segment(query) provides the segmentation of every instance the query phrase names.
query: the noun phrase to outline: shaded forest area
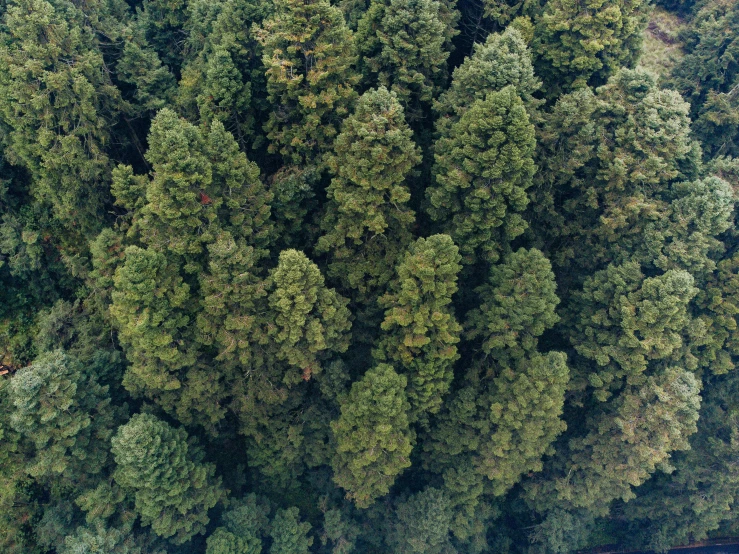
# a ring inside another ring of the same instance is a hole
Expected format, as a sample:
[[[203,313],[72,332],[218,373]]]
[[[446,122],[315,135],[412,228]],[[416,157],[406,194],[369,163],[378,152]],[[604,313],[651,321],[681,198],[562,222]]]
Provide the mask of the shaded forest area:
[[[560,554],[603,545],[656,550],[739,532],[739,372],[739,213],[739,0],[500,0],[0,0],[0,551],[6,554],[484,554]]]

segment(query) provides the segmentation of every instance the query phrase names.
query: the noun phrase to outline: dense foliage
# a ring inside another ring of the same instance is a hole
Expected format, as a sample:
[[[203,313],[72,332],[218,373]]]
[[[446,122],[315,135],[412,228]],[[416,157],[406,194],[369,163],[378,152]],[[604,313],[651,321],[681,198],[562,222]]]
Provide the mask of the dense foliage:
[[[609,545],[662,552],[676,545],[739,533],[739,371],[739,64],[739,0],[613,0],[0,0],[0,551],[9,554],[551,554]],[[641,45],[645,37],[673,53],[655,61]]]

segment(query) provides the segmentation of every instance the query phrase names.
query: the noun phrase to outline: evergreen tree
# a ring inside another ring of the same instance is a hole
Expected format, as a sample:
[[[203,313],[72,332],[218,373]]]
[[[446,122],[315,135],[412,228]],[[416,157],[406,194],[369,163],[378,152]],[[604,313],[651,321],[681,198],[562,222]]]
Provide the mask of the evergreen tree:
[[[484,100],[476,100],[446,134],[441,136],[435,144],[435,184],[427,188],[428,214],[458,243],[465,264],[473,264],[479,259],[495,262],[507,249],[510,242],[523,233],[527,225],[520,213],[528,204],[527,188],[531,186],[535,169],[533,158],[535,145],[534,128],[530,121],[524,105],[513,86],[509,86],[500,91],[488,94]]]
[[[7,132],[4,136],[5,154],[12,163],[26,167],[32,176],[32,194],[40,201],[52,204],[54,217],[64,223],[66,232],[79,241],[79,236],[99,229],[111,170],[105,145],[110,142],[110,126],[116,119],[120,96],[105,67],[97,36],[106,30],[102,24],[99,9],[91,9],[89,14],[72,3],[66,2],[53,3],[42,0],[14,0],[3,5],[2,40],[4,46],[0,50],[0,117]]]
[[[452,514],[449,501],[443,491],[430,487],[412,496],[397,507],[389,539],[393,552],[406,553],[451,554],[456,552],[449,542],[449,527]]]
[[[706,384],[698,425],[698,432],[690,439],[690,449],[677,454],[673,459],[674,472],[658,475],[638,490],[638,497],[628,504],[628,518],[645,529],[633,528],[636,537],[648,539],[645,546],[658,552],[666,552],[670,547],[703,540],[723,522],[732,519],[732,508],[737,502],[736,494],[739,475],[734,460],[735,445],[738,438],[736,425],[737,411],[733,401],[736,395],[737,380],[733,373],[717,380],[709,380]]]
[[[327,190],[329,201],[320,226],[325,234],[318,240],[317,251],[330,254],[329,275],[340,280],[345,288],[357,290],[361,298],[366,301],[384,288],[391,278],[391,273],[402,251],[410,240],[410,228],[415,218],[414,213],[406,206],[411,196],[405,181],[414,166],[420,162],[419,150],[414,143],[396,94],[381,86],[362,95],[353,114],[345,122],[334,144],[334,155],[328,158],[328,164],[334,176]]]
[[[537,214],[534,237],[538,240],[557,240],[557,248],[548,256],[559,267],[574,265],[588,274],[612,262],[627,261],[635,256],[649,265],[660,259],[665,242],[664,219],[668,219],[671,184],[696,179],[700,168],[698,144],[691,140],[687,105],[675,92],[658,89],[653,76],[641,70],[622,70],[594,95],[587,88],[563,96],[547,118],[540,136],[541,151],[538,157],[541,167],[532,196]]]
[[[349,113],[356,96],[353,88],[358,79],[352,67],[354,62],[352,33],[345,24],[341,11],[326,0],[312,0],[308,2],[292,0],[279,0],[274,3],[274,13],[264,21],[256,36],[264,50],[263,61],[266,72],[268,97],[272,109],[265,127],[270,144],[270,151],[281,154],[286,161],[300,166],[313,165],[321,166],[321,157],[329,148],[338,133],[339,121]]]
[[[351,326],[347,302],[332,289],[327,289],[319,269],[302,253],[292,249],[281,252],[278,266],[270,273],[270,290],[268,301],[274,318],[270,324],[269,334],[276,350],[275,358],[301,370],[303,375],[287,373],[283,380],[287,383],[295,383],[302,379],[309,379],[312,373],[321,371],[320,357],[322,353],[344,352],[348,347],[348,332]]]
[[[110,312],[117,323],[121,342],[128,347],[127,356],[132,363],[126,375],[125,384],[130,391],[148,391],[157,395],[165,391],[175,390],[182,386],[179,372],[193,365],[197,357],[197,351],[192,341],[189,310],[190,288],[178,274],[177,267],[167,261],[165,255],[150,249],[143,249],[137,246],[126,247],[124,264],[116,270]]]
[[[386,309],[382,328],[384,333],[374,354],[378,360],[397,364],[409,373],[407,393],[411,408],[409,415],[412,420],[421,417],[425,412],[437,413],[452,381],[452,366],[459,357],[456,346],[462,328],[456,321],[449,305],[457,289],[456,278],[460,268],[458,250],[448,235],[435,235],[426,239],[421,238],[412,244],[397,268],[397,279],[391,284],[389,292],[380,299],[380,305]]]
[[[620,0],[616,2],[604,2],[600,0],[588,0],[582,4],[572,0],[553,0],[547,3],[543,13],[536,23],[533,49],[537,58],[537,74],[541,76],[548,86],[548,95],[553,98],[561,91],[565,92],[588,85],[595,86],[604,85],[610,74],[625,66],[633,66],[641,47],[641,34],[647,22],[648,4],[642,0]]]
[[[529,48],[518,30],[510,26],[502,33],[490,33],[485,42],[475,44],[472,55],[465,58],[464,62],[454,70],[449,88],[443,92],[434,104],[434,109],[437,114],[436,129],[442,135],[450,136],[450,129],[473,104],[477,100],[484,100],[491,91],[499,91],[510,85],[514,87],[526,106],[530,116],[534,116],[536,109],[541,102],[534,99],[533,94],[540,89],[541,83],[535,76]]]
[[[353,500],[358,507],[367,508],[379,497],[388,493],[398,474],[411,465],[409,458],[415,436],[409,428],[407,413],[410,407],[405,392],[407,381],[405,377],[396,373],[392,367],[386,364],[380,364],[365,373],[361,380],[354,383],[349,394],[342,405],[340,417],[331,424],[336,443],[336,451],[332,462],[335,482],[347,491],[347,497]]]
[[[311,526],[309,523],[300,521],[298,508],[293,507],[286,509],[277,511],[271,524],[269,533],[273,540],[270,550],[270,554],[308,554],[310,547],[313,542],[313,538],[307,536]]]
[[[527,352],[535,352],[538,337],[560,320],[554,311],[559,301],[557,297],[555,277],[549,262],[539,250],[519,249],[508,256],[502,263],[491,268],[488,283],[476,289],[481,301],[479,307],[469,311],[466,326],[469,338],[482,338],[482,351],[498,360],[510,357],[519,358]]]
[[[679,359],[686,354],[683,341],[691,323],[688,306],[698,291],[694,286],[694,279],[687,271],[671,270],[659,276],[645,278],[637,264],[632,262],[619,266],[612,265],[585,281],[582,292],[576,293],[573,308],[577,314],[571,339],[575,351],[588,360],[579,373],[578,385],[583,388],[588,384],[593,388],[593,394],[602,401],[608,398],[612,389],[618,390],[623,384],[624,379],[629,383],[640,383],[650,364],[657,360]]]
[[[111,406],[107,388],[99,385],[95,375],[84,367],[79,361],[69,357],[60,350],[41,356],[31,365],[19,370],[10,383],[8,393],[14,406],[10,420],[13,428],[34,445],[34,452],[28,461],[27,472],[37,478],[64,478],[74,481],[83,480],[86,475],[100,472],[105,467],[108,456],[109,441],[117,418],[121,415]]]
[[[527,493],[533,507],[538,510],[556,505],[586,508],[597,514],[607,514],[610,502],[618,498],[627,501],[635,497],[632,487],[640,486],[658,467],[669,468],[670,452],[689,449],[688,437],[696,431],[700,401],[700,385],[692,373],[676,367],[664,366],[652,375],[626,387],[622,393],[599,412],[589,417],[590,434],[569,440],[569,459],[563,459],[568,453],[562,452],[559,457],[556,476],[547,480],[534,480],[527,483]]]
[[[183,544],[199,533],[203,533],[209,520],[207,512],[225,496],[219,478],[214,478],[215,466],[202,462],[202,452],[189,441],[184,428],[175,428],[149,414],[137,414],[119,429],[112,441],[112,450],[117,466],[114,476],[117,483],[134,496],[137,513],[144,525],[150,525],[157,535],[169,539],[176,544]]]
[[[205,122],[222,121],[227,130],[233,134],[242,149],[258,143],[259,131],[256,127],[255,111],[261,116],[264,106],[259,105],[266,93],[261,61],[261,49],[250,28],[253,23],[260,23],[270,10],[268,6],[246,0],[229,0],[218,2],[193,2],[188,5],[188,39],[193,55],[183,69],[178,102]]]
[[[737,139],[736,126],[739,121],[739,98],[737,86],[739,82],[739,65],[736,60],[739,53],[739,42],[736,37],[736,30],[739,26],[739,9],[734,2],[712,2],[703,4],[681,36],[686,55],[678,61],[667,81],[670,87],[678,91],[691,105],[691,116],[694,121],[694,128],[706,154],[710,156],[739,154],[739,143]]]
[[[364,80],[370,86],[378,84],[395,92],[409,120],[415,122],[423,118],[432,101],[439,93],[446,76],[445,65],[449,53],[444,47],[446,39],[442,4],[436,0],[373,0],[359,23],[357,34],[357,44],[360,54]]]

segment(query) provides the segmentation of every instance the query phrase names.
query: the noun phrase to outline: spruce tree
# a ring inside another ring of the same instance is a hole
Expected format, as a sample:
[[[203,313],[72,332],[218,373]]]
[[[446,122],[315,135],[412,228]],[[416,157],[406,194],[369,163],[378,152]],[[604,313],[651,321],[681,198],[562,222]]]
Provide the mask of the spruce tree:
[[[428,213],[438,226],[450,235],[459,246],[465,264],[472,264],[479,260],[494,262],[509,248],[509,243],[524,232],[527,225],[521,214],[529,200],[525,190],[531,186],[535,168],[533,158],[535,143],[534,129],[524,105],[513,85],[499,91],[488,94],[485,99],[476,100],[454,125],[435,144],[434,184],[427,189]]]
[[[457,290],[457,274],[461,268],[459,251],[448,235],[435,235],[425,239],[421,238],[412,244],[397,268],[397,277],[391,284],[389,292],[380,299],[380,305],[385,308],[385,318],[382,324],[383,333],[374,355],[379,361],[393,363],[397,368],[403,367],[408,375],[407,393],[411,408],[409,415],[412,420],[422,417],[425,412],[437,413],[453,379],[452,366],[459,357],[456,346],[462,328],[454,317],[451,307],[452,296]]]
[[[209,521],[208,510],[217,504],[225,496],[219,478],[214,478],[215,466],[202,462],[202,453],[189,439],[184,428],[175,428],[149,414],[137,414],[119,429],[112,441],[112,450],[117,466],[114,476],[117,483],[135,497],[136,510],[143,525],[150,525],[156,534],[177,544],[183,544],[197,534],[203,533]]]
[[[407,414],[410,408],[405,391],[407,380],[404,376],[398,375],[390,365],[380,364],[365,373],[361,380],[355,382],[341,407],[341,416],[331,426],[336,442],[336,449],[332,463],[335,483],[347,491],[347,495],[359,508],[367,508],[379,497],[388,493],[397,476],[410,465],[409,458],[415,436],[409,427]]]
[[[344,122],[342,129],[334,144],[334,155],[328,158],[328,164],[334,176],[327,190],[329,201],[320,226],[325,234],[318,240],[317,251],[329,253],[329,275],[341,281],[344,288],[356,290],[362,299],[369,300],[386,286],[399,257],[411,238],[410,228],[415,218],[414,212],[407,207],[411,195],[404,180],[420,161],[420,152],[411,137],[412,133],[404,119],[404,113],[396,94],[381,86],[362,95],[353,114]]]

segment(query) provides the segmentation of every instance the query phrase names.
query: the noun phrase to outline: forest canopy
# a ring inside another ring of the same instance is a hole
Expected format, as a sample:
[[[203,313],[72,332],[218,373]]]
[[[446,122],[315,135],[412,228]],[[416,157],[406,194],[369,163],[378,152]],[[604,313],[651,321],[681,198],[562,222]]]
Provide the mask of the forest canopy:
[[[559,554],[600,547],[664,552],[675,546],[739,534],[739,227],[739,0],[0,0],[0,551],[9,554]]]

